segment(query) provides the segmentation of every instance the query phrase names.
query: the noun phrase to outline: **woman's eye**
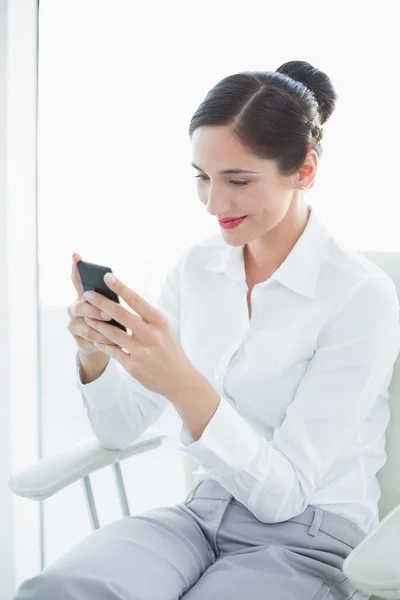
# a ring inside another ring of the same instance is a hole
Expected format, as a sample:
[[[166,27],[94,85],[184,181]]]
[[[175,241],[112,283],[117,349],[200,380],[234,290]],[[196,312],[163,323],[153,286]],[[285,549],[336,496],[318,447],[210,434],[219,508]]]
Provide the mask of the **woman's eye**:
[[[238,181],[231,180],[231,184],[232,183],[235,185],[239,186],[243,186],[248,185],[249,182],[247,181],[242,182]]]
[[[250,183],[247,181],[238,181],[232,180],[229,182],[235,185],[235,186],[242,187],[247,185]],[[195,176],[196,178],[200,178],[203,182],[204,181],[208,179],[208,177],[200,174]]]

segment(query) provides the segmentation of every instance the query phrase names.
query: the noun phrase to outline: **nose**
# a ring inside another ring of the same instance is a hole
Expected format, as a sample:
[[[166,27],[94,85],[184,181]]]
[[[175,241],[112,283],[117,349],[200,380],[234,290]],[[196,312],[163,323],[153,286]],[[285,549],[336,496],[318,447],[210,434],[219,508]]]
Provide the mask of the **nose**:
[[[231,203],[221,188],[217,189],[216,185],[210,184],[206,198],[206,204],[208,213],[213,216],[222,215],[228,213]]]

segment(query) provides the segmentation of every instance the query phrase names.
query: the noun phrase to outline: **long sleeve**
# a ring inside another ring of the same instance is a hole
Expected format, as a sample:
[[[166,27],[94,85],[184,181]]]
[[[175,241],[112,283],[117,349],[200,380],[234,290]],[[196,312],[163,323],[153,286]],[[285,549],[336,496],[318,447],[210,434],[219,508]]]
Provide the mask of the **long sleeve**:
[[[302,512],[335,462],[357,434],[359,428],[373,408],[378,396],[390,382],[394,364],[400,349],[399,303],[393,283],[388,277],[383,276],[361,281],[335,311],[322,329],[317,350],[311,359],[281,425],[275,429],[273,439],[269,441],[259,435],[224,397],[199,440],[194,441],[184,426],[181,432],[182,450],[196,458],[205,468],[211,477],[217,480],[263,522],[278,522],[287,520]],[[274,398],[268,398],[266,402],[273,402]]]
[[[121,449],[136,439],[161,416],[168,403],[167,399],[163,396],[148,390],[126,372],[118,362],[111,358],[105,370],[100,377],[88,384],[82,384],[79,371],[79,353],[76,353],[76,381],[83,400],[83,404],[95,435],[103,446],[108,449]],[[187,253],[186,251],[169,272],[163,284],[156,300],[155,305],[167,318],[175,334],[179,339],[180,333],[180,294],[179,290],[180,272],[180,265]]]

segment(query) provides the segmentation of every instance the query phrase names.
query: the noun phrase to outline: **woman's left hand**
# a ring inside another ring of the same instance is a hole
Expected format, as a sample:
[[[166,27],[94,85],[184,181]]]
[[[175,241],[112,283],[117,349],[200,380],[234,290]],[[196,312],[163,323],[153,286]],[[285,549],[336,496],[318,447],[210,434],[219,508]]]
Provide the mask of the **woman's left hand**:
[[[106,322],[85,319],[92,328],[98,331],[120,347],[95,344],[99,349],[113,358],[134,378],[146,388],[170,399],[180,394],[193,383],[193,378],[199,375],[198,371],[193,367],[165,316],[143,298],[116,278],[116,283],[110,283],[106,274],[104,280],[107,286],[126,302],[139,316],[133,314],[119,304],[98,293],[92,292],[93,298],[88,297],[86,291],[84,296],[87,301],[126,327],[132,334],[125,332],[119,328]]]

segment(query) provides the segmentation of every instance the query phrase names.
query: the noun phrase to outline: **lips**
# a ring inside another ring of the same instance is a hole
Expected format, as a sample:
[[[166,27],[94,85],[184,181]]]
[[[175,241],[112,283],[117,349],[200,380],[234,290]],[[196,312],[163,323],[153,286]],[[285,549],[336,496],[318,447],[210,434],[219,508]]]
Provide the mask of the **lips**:
[[[244,218],[244,216],[238,216],[240,217],[230,218],[220,219],[218,220],[222,223],[226,223],[238,220]]]
[[[230,220],[220,221],[219,219],[219,226],[224,229],[226,230],[230,230],[235,228],[239,226],[244,222],[247,217],[248,216],[244,216],[244,217],[232,219]]]

